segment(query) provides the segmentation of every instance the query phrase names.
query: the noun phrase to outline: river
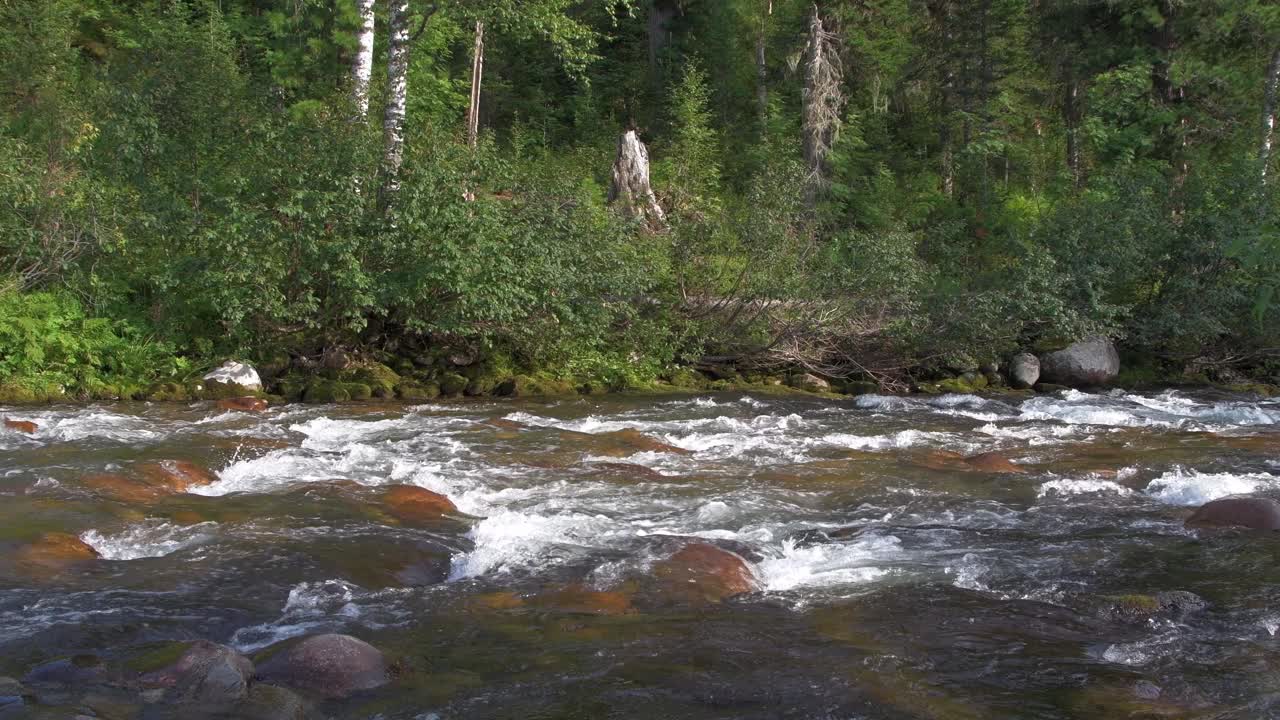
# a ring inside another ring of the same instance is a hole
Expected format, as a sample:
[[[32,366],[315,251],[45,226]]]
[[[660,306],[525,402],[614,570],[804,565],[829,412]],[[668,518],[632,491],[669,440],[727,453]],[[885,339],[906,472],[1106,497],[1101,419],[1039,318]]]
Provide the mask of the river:
[[[885,718],[1280,718],[1280,537],[1245,530],[1186,530],[1183,520],[1201,503],[1231,494],[1280,495],[1280,402],[1209,392],[1111,392],[1046,395],[822,398],[793,396],[595,397],[558,401],[275,407],[260,415],[165,403],[0,409],[0,416],[36,422],[35,433],[0,429],[0,672],[17,679],[42,662],[86,654],[119,664],[161,642],[205,638],[251,655],[287,638],[324,632],[347,632],[394,657],[396,679],[386,687],[320,705],[327,716],[358,718]],[[745,558],[755,589],[726,598],[667,591],[651,582],[656,568],[693,537]],[[214,482],[156,497],[106,495],[86,477],[128,473],[166,459],[194,462],[215,472]],[[448,496],[458,511],[424,523],[387,513],[376,494],[387,485],[417,485]],[[85,562],[19,562],[43,533],[74,534],[101,556]],[[1205,606],[1154,611],[1131,597],[1193,592]]]

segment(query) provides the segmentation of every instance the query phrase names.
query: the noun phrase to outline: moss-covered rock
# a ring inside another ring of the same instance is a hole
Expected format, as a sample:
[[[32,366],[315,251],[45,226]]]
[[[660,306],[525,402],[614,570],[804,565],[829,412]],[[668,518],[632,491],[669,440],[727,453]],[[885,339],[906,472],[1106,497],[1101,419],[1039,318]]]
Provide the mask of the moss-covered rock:
[[[373,396],[373,391],[371,387],[365,383],[355,382],[344,382],[342,387],[347,393],[351,400],[370,400]]]
[[[326,378],[314,378],[307,385],[302,394],[302,400],[307,403],[320,404],[342,402],[350,400],[349,390],[342,383]]]
[[[30,387],[16,383],[0,385],[0,404],[40,404],[59,401],[65,399],[65,394],[61,388],[54,387],[38,388]]]
[[[446,373],[439,379],[439,385],[442,395],[449,397],[455,397],[463,393],[471,382],[465,377],[457,373]]]
[[[160,402],[187,401],[191,399],[191,395],[185,387],[178,383],[174,382],[165,382],[155,384],[145,392],[145,399]]]
[[[704,389],[706,382],[705,378],[701,374],[690,368],[675,368],[666,374],[665,378],[669,383],[677,388],[691,390]]]
[[[464,394],[470,397],[494,395],[504,380],[494,375],[480,375],[470,380],[464,390]]]
[[[385,398],[391,398],[395,396],[397,386],[401,383],[402,379],[400,375],[385,364],[374,362],[366,362],[354,367],[346,369],[340,373],[340,379],[348,383],[354,383],[366,386],[370,389],[370,397]],[[353,398],[357,397],[353,391]]]
[[[441,388],[437,383],[431,382],[422,383],[412,380],[404,380],[396,388],[396,395],[403,400],[414,402],[429,401],[438,398],[441,394]]]

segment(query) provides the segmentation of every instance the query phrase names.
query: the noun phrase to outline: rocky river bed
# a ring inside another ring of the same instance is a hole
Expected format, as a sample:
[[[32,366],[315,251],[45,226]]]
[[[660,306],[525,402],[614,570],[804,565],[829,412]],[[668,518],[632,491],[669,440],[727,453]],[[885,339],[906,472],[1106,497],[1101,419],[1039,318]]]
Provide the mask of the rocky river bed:
[[[1280,498],[1280,402],[1214,392],[1111,392],[1034,395],[821,398],[804,396],[600,397],[534,402],[221,408],[212,403],[0,408],[0,575],[0,718],[765,718],[962,720],[976,718],[1280,718],[1280,534],[1244,528],[1186,526],[1197,507],[1230,496]]]

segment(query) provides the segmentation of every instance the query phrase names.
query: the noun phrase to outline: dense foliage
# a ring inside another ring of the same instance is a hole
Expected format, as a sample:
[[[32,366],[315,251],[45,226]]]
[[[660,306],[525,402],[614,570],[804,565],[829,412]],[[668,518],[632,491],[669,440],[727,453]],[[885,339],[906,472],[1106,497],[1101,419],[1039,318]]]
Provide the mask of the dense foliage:
[[[642,383],[682,364],[764,370],[798,367],[892,383],[914,374],[960,369],[1100,331],[1169,371],[1270,372],[1278,351],[1280,256],[1268,123],[1274,124],[1280,9],[1264,0],[859,0],[476,1],[411,2],[405,164],[388,171],[378,110],[386,100],[387,8],[378,0],[370,116],[352,112],[349,76],[360,20],[355,0],[0,0],[0,384],[124,394],[146,381],[182,375],[230,355],[304,368],[335,352],[404,359],[438,373],[460,354],[519,372],[595,378],[613,387]],[[668,223],[655,231],[620,216],[605,201],[617,136],[635,127],[650,149],[653,183]],[[485,27],[478,143],[464,139],[476,27]]]

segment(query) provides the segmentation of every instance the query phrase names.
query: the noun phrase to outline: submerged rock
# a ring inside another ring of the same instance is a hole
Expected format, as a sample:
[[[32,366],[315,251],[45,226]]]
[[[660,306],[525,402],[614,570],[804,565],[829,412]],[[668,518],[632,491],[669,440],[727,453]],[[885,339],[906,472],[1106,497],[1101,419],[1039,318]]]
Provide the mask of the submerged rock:
[[[668,453],[683,455],[691,455],[692,451],[669,444],[648,436],[635,429],[625,429],[613,432],[603,433],[591,436],[600,440],[611,441],[616,447],[601,449],[601,454],[617,457],[642,452]]]
[[[985,472],[1013,474],[1026,472],[1026,470],[1017,465],[1002,454],[997,452],[987,452],[965,458],[964,463],[972,469]]]
[[[254,672],[252,662],[231,648],[202,640],[191,644],[176,662],[165,668],[143,675],[140,681],[144,688],[164,689],[164,702],[187,704],[214,705],[232,704],[243,700],[248,694],[248,688]]]
[[[1280,502],[1268,498],[1246,497],[1228,497],[1212,501],[1197,509],[1185,522],[1186,527],[1241,527],[1260,530],[1280,530]]]
[[[173,492],[185,492],[191,487],[209,485],[217,481],[218,477],[207,469],[188,461],[176,460],[166,460],[155,463],[147,463],[139,466],[138,471],[142,478],[151,485],[168,489]]]
[[[219,383],[229,386],[236,386],[245,389],[259,392],[262,388],[261,378],[255,369],[250,365],[232,360],[228,360],[222,365],[203,376],[204,381],[214,383]]]
[[[5,428],[18,432],[28,434],[34,434],[38,429],[38,425],[30,421],[15,420],[4,418],[3,423]]]
[[[759,589],[756,580],[746,561],[738,555],[705,542],[694,542],[686,545],[666,559],[653,564],[653,575],[661,582],[664,592],[693,601],[719,602],[737,595],[749,593]]]
[[[259,683],[253,685],[249,690],[247,699],[237,708],[235,717],[241,720],[305,720],[313,716],[311,708],[299,695],[283,687]]]
[[[1041,378],[1047,382],[1075,387],[1104,385],[1117,377],[1120,370],[1120,358],[1115,346],[1109,339],[1101,336],[1093,336],[1077,342],[1062,350],[1045,354],[1040,359]]]
[[[1206,609],[1209,604],[1197,595],[1186,591],[1167,591],[1152,595],[1136,594],[1099,597],[1095,613],[1099,617],[1108,621],[1128,623],[1142,622],[1155,617],[1177,618]]]
[[[337,633],[311,636],[273,652],[270,647],[266,652],[268,659],[260,665],[258,675],[264,681],[282,684],[303,690],[325,698],[345,698],[359,691],[373,689],[387,684],[391,680],[384,654],[372,645],[350,636]]]
[[[96,550],[76,536],[65,533],[46,533],[35,541],[19,549],[15,555],[16,565],[29,575],[60,571],[75,564],[94,560],[100,556]]]
[[[403,521],[417,521],[437,519],[444,515],[458,512],[456,505],[444,495],[414,485],[395,485],[386,490],[381,497],[389,514]]]
[[[575,585],[536,598],[536,604],[541,607],[548,607],[567,613],[597,615],[620,615],[634,612],[630,595],[620,591],[598,591]]]
[[[1033,387],[1038,382],[1041,372],[1040,360],[1030,353],[1022,353],[1013,357],[1010,363],[1009,374],[1011,383],[1015,388],[1026,389]]]
[[[98,656],[90,655],[77,655],[72,657],[55,660],[38,665],[29,671],[22,679],[23,684],[31,686],[66,686],[81,687],[102,684],[109,680],[110,674],[107,667]]]
[[[267,401],[257,397],[247,396],[248,397],[232,398],[220,400],[217,404],[218,408],[223,410],[245,412],[262,412],[268,409],[269,405]]]

